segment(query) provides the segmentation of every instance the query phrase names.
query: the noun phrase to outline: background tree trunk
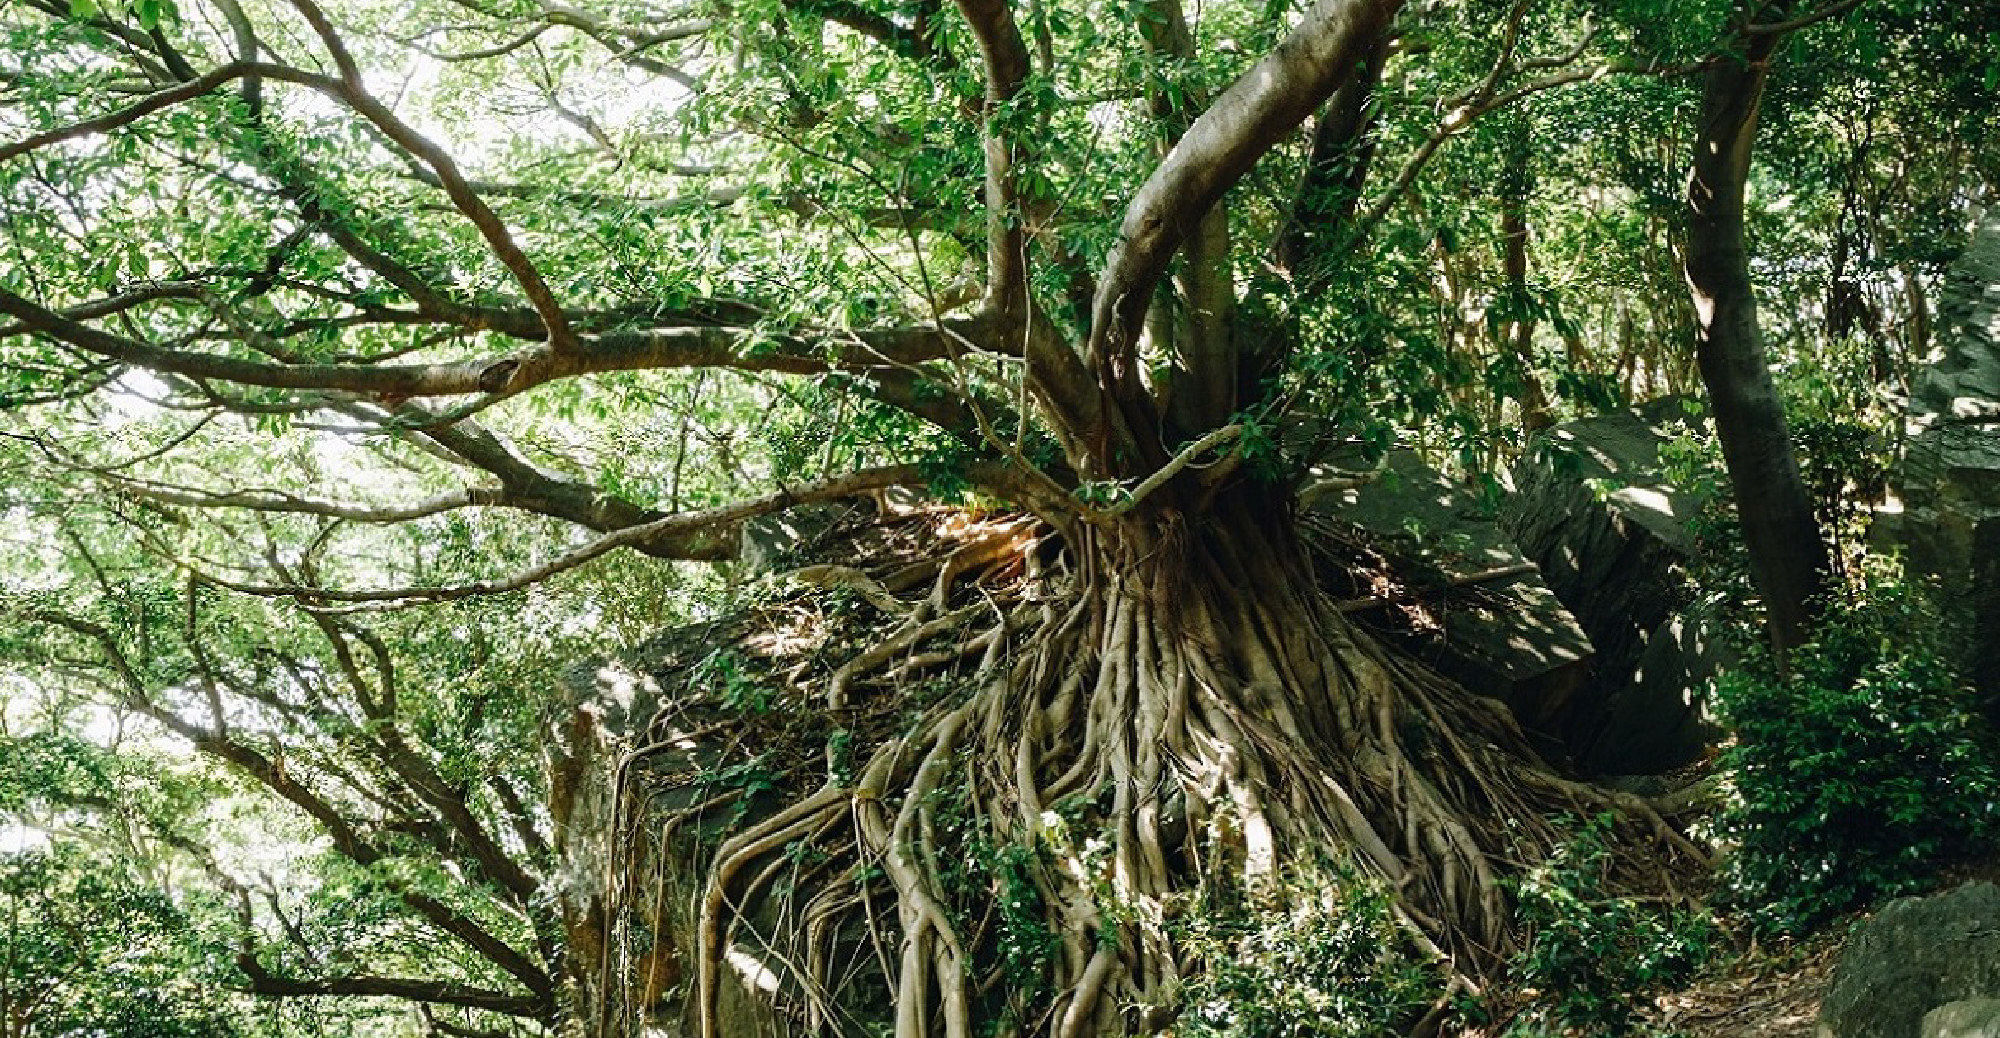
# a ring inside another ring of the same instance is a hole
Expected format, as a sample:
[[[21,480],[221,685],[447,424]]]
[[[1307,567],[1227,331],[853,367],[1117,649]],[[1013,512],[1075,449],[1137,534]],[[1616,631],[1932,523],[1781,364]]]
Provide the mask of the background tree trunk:
[[[1738,509],[1753,577],[1765,600],[1773,642],[1781,657],[1804,639],[1813,616],[1812,600],[1824,589],[1829,566],[1809,496],[1802,481],[1783,406],[1767,365],[1751,281],[1745,230],[1746,184],[1762,95],[1781,34],[1744,31],[1741,49],[1717,57],[1708,68],[1688,192],[1689,224],[1685,269],[1697,315],[1697,361],[1707,390]],[[1785,18],[1789,2],[1760,6],[1752,22]]]
[[[1505,279],[1504,291],[1512,314],[1496,345],[1511,352],[1520,364],[1522,381],[1521,412],[1524,433],[1533,434],[1554,424],[1548,397],[1537,371],[1533,345],[1536,322],[1527,277],[1529,265],[1527,207],[1534,188],[1533,153],[1527,122],[1518,116],[1512,119],[1499,192],[1502,242],[1502,269]]]

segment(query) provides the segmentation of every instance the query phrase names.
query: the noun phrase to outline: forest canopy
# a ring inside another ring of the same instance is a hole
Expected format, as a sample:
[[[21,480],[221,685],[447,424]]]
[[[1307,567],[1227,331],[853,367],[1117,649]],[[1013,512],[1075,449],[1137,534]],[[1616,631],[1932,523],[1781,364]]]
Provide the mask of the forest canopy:
[[[756,979],[733,942],[798,906],[808,953],[771,955],[768,1018],[842,1034],[1260,1034],[1216,1006],[1256,1002],[1256,969],[1228,972],[1235,912],[1349,891],[1305,916],[1327,969],[1387,969],[1359,948],[1399,948],[1368,1027],[1431,1027],[1534,947],[1532,863],[1617,860],[1621,881],[1673,883],[1714,863],[1673,810],[1584,781],[1501,707],[1356,625],[1328,592],[1303,489],[1369,481],[1406,448],[1492,503],[1535,434],[1564,421],[1684,394],[1714,417],[1705,478],[1736,491],[1719,591],[1782,683],[1812,645],[1838,589],[1870,580],[1796,444],[1828,428],[1894,439],[1913,376],[1934,351],[1940,283],[2000,181],[2000,13],[1991,2],[1728,0],[1020,0],[0,0],[0,903],[0,1034],[632,1034],[672,991],[693,1033],[723,1034]],[[778,675],[705,643],[694,713],[621,718],[577,707],[574,672],[678,628],[821,615],[843,633]],[[745,563],[746,528],[858,498],[910,541],[783,574]],[[625,799],[638,772],[680,789],[663,756],[703,738],[693,806],[659,824]],[[680,855],[690,875],[680,908],[619,870]]]

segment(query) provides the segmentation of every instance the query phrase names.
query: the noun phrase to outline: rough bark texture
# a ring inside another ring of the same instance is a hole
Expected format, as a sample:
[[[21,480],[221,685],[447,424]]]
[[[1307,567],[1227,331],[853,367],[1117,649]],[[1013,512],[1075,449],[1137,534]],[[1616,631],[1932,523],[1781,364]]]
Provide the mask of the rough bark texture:
[[[1745,227],[1745,192],[1759,112],[1771,61],[1782,36],[1766,32],[1741,41],[1742,51],[1715,57],[1707,71],[1689,189],[1689,225],[1685,269],[1697,313],[1697,358],[1737,503],[1753,576],[1765,602],[1774,643],[1781,654],[1804,639],[1813,615],[1812,600],[1823,590],[1829,563],[1800,472],[1782,404],[1769,372],[1751,281]],[[1758,21],[1781,21],[1789,4],[1764,6]]]

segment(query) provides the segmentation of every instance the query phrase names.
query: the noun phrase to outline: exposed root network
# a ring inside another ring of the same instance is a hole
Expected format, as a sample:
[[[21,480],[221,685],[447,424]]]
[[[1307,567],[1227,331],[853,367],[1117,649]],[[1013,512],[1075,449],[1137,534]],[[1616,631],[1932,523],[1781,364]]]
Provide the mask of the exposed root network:
[[[716,667],[694,668],[686,695],[663,713],[630,764],[635,867],[621,880],[628,935],[671,932],[693,1029],[704,1038],[736,1037],[741,994],[765,1001],[772,1026],[803,1034],[861,1033],[867,1020],[891,1020],[896,1038],[1140,1033],[1170,1026],[1186,983],[1205,965],[1185,948],[1179,923],[1192,906],[1276,885],[1298,866],[1331,860],[1386,887],[1406,946],[1433,961],[1442,985],[1474,986],[1510,949],[1506,876],[1558,842],[1553,815],[1620,812],[1638,864],[1701,854],[1643,802],[1563,780],[1539,764],[1504,706],[1469,694],[1354,630],[1313,582],[1288,534],[1249,517],[1196,531],[1170,516],[1090,531],[1061,546],[1032,520],[960,521],[922,562],[899,556],[813,567],[796,574],[812,590],[759,616],[760,676],[777,698],[760,709],[718,707]],[[890,630],[856,645],[845,626]],[[635,989],[633,956],[609,965]]]

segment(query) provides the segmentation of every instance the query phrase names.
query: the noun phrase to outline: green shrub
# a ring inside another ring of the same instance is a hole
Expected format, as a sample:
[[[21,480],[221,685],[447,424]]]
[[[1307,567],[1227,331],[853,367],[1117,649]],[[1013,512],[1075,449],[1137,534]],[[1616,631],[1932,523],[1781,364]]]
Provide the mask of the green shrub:
[[[1860,579],[1868,562],[1867,547],[1876,505],[1884,499],[1893,458],[1876,414],[1809,411],[1792,415],[1791,429],[1800,461],[1801,473],[1834,564],[1848,579]]]
[[[1437,972],[1416,954],[1394,921],[1387,895],[1378,886],[1344,869],[1311,869],[1225,906],[1207,906],[1183,922],[1179,939],[1206,967],[1182,990],[1182,1013],[1172,1033],[1180,1038],[1370,1038],[1399,1032],[1432,1004],[1443,986]]]
[[[1991,736],[1979,719],[1973,694],[1956,673],[1938,619],[1906,585],[1877,576],[1828,610],[1814,641],[1796,650],[1784,679],[1769,664],[1750,666],[1719,681],[1715,702],[1736,739],[1723,758],[1736,795],[1720,821],[1721,834],[1736,847],[1724,874],[1729,889],[1766,931],[1803,931],[1833,914],[1921,886],[1946,861],[1992,846],[2000,828],[2000,770],[1996,770]]]
[[[1550,859],[1521,878],[1515,887],[1517,919],[1522,931],[1521,949],[1512,965],[1516,986],[1536,992],[1536,999],[1505,1032],[1515,1037],[1570,1032],[1610,1036],[1633,1032],[1642,998],[1651,991],[1684,984],[1710,956],[1717,933],[1708,917],[1691,911],[1664,911],[1633,898],[1610,895],[1606,886],[1612,855],[1607,842],[1612,820],[1607,815],[1583,824]]]

